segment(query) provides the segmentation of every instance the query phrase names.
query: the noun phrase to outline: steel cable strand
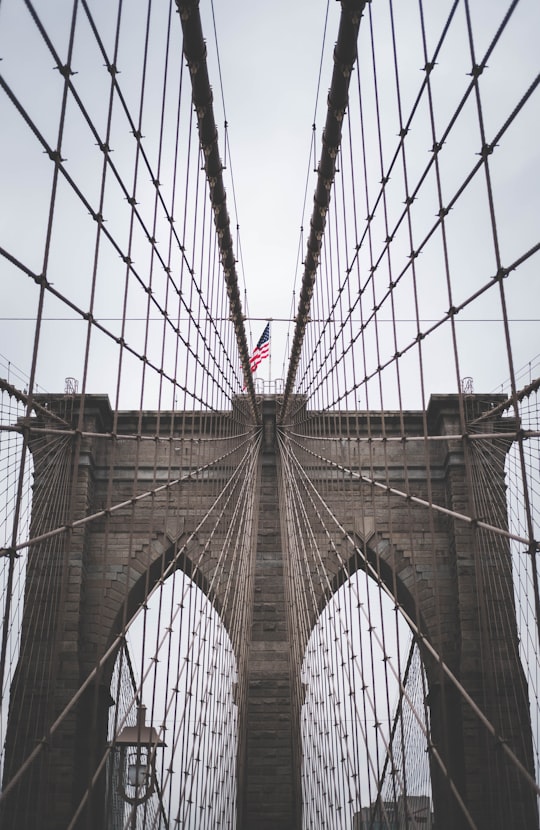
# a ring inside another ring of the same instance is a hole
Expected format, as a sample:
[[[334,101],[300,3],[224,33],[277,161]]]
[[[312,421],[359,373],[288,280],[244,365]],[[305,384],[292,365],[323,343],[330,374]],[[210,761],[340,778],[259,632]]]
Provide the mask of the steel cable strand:
[[[224,542],[220,551],[214,572],[210,581],[208,589],[211,596],[216,596],[218,592],[215,583],[221,578],[220,569],[225,564],[227,556],[232,551],[231,567],[227,575],[226,587],[220,605],[222,614],[227,613],[229,600],[241,606],[242,598],[238,596],[233,577],[234,565],[241,560],[241,548],[237,543],[244,526],[242,523],[248,522],[253,513],[253,482],[260,443],[260,439],[253,442],[251,454],[247,461],[243,479],[240,484],[240,491],[226,529]],[[236,539],[234,536],[235,523],[239,522]],[[235,619],[237,614],[231,613],[231,618]]]
[[[105,751],[94,774],[89,781],[87,788],[81,799],[69,825],[69,830],[75,827],[90,794],[100,775],[106,764],[111,753],[114,748],[114,740],[115,736],[113,734],[113,741]],[[117,723],[118,732],[125,726],[134,704],[141,700],[143,687],[146,680],[149,675],[155,668],[150,662],[148,668],[144,671],[131,699],[128,704],[123,719]],[[184,593],[190,596],[195,584],[190,581]],[[153,765],[155,758],[155,753],[157,746],[153,745],[150,760]],[[192,632],[193,637],[191,644],[197,641],[198,628]],[[161,731],[165,730],[165,719],[159,730]],[[169,634],[167,633],[163,639],[162,643]]]
[[[397,673],[390,662],[390,668],[403,693],[420,728],[425,734],[433,758],[448,781],[451,790],[461,810],[463,816],[471,830],[476,830],[476,826],[453,780],[449,775],[443,760],[435,746],[430,741],[423,718],[416,711],[412,702]],[[457,688],[481,721],[496,738],[497,734],[494,728],[450,670],[442,660],[427,638],[422,634],[412,619],[407,615],[402,606],[399,606],[402,614],[420,642],[425,646]],[[312,490],[343,535],[354,548],[355,544],[311,482],[306,477],[306,483]],[[512,752],[503,744],[504,749],[527,780],[540,795],[540,790],[525,768]],[[365,560],[364,565],[378,585],[397,604],[397,599],[393,596],[369,562]],[[382,644],[377,634],[372,634],[382,649]],[[362,603],[358,597],[358,607],[362,608]],[[332,539],[331,534],[327,531],[328,539]],[[336,557],[341,558],[335,549]],[[356,548],[357,552],[361,554],[360,550]]]
[[[345,468],[341,465],[312,451],[291,439],[296,444],[304,451],[330,466],[343,471],[348,475],[374,487],[407,500],[411,503],[419,505],[452,517],[476,527],[491,531],[503,537],[529,545],[530,540],[519,535],[467,515],[458,512],[402,491],[356,472]]]
[[[169,673],[171,656],[172,636],[172,624],[167,629],[169,634],[167,650],[168,650],[168,655],[166,663],[167,667],[167,677]],[[158,655],[160,650],[159,643],[159,621],[156,627],[156,649],[154,658],[152,658],[157,666]],[[167,785],[167,781],[164,773],[163,766],[165,762],[165,758],[163,754],[162,761],[162,776],[161,774],[162,781],[165,781],[165,785]],[[156,686],[158,674],[156,670],[154,673],[154,686],[153,695],[155,699]],[[170,443],[169,462],[169,471],[170,471],[172,452],[172,443]],[[176,682],[173,693],[178,694],[177,682]],[[173,420],[171,420],[171,437],[173,433]],[[168,690],[169,684],[167,680],[164,687]],[[173,587],[176,574],[176,570],[173,575]],[[175,715],[174,722],[176,722],[176,705],[175,708]],[[164,705],[167,706],[167,697],[164,702]],[[170,786],[169,788],[169,802],[170,800]],[[163,595],[160,589],[160,597]],[[175,698],[175,705],[177,701],[177,698]],[[171,608],[171,615],[172,613],[172,606]],[[174,586],[173,588],[173,594],[174,592]],[[171,764],[172,762],[172,756],[171,758]]]
[[[200,145],[204,155],[204,164],[210,190],[215,225],[218,236],[223,269],[230,305],[230,312],[234,323],[239,353],[254,420],[256,420],[255,394],[251,372],[249,368],[249,357],[243,320],[243,316],[230,231],[230,224],[226,204],[226,197],[222,176],[222,165],[217,144],[217,132],[213,113],[211,88],[209,83],[206,61],[206,49],[203,39],[197,0],[176,0],[184,35],[183,51],[191,74],[193,93],[193,102],[197,115]]]
[[[13,545],[18,535],[19,515],[24,485],[25,467],[28,453],[27,436],[24,436],[20,466],[11,542],[12,551],[10,557],[4,625],[0,663],[0,691],[3,687],[7,644],[8,622],[11,614],[10,607],[13,586],[15,549]],[[34,387],[43,312],[45,290],[43,280],[40,287],[33,343],[26,416],[30,417],[32,410],[32,400],[34,393]],[[58,182],[58,170],[55,166],[50,190],[46,236],[43,255],[42,274],[46,274],[49,261],[50,245]],[[62,94],[57,133],[57,152],[60,156],[64,132],[67,101],[67,88],[64,83]],[[69,28],[68,58],[72,54],[76,16],[76,5],[73,11]],[[42,787],[37,793],[38,803],[42,804],[44,795]],[[52,660],[55,664],[58,657],[58,650],[56,649]]]
[[[229,435],[219,435],[215,437],[209,436],[192,438],[181,435],[174,434],[174,418],[178,416],[174,412],[171,422],[171,435],[161,435],[157,432],[152,434],[143,434],[139,432],[127,433],[122,433],[114,431],[108,432],[95,432],[84,430],[80,431],[76,428],[62,429],[54,427],[39,427],[32,425],[29,429],[32,436],[68,436],[72,438],[78,433],[83,438],[104,439],[114,441],[130,441],[143,443],[150,442],[154,444],[191,443],[200,445],[237,440],[244,437],[253,435],[253,427],[243,432],[236,432]],[[27,428],[23,425],[7,429],[7,431],[21,434]],[[157,414],[158,422],[163,416],[165,411],[159,410]],[[5,428],[0,427],[0,435]],[[483,434],[478,437],[491,437]]]
[[[60,543],[53,541],[43,547],[40,558],[41,565],[30,583],[25,569],[21,573],[19,592],[21,615],[19,631],[15,635],[17,649],[12,657],[18,662],[15,673],[11,665],[7,667],[12,678],[10,695],[6,694],[6,704],[10,701],[10,725],[13,731],[13,746],[32,728],[33,718],[40,718],[38,728],[46,728],[52,717],[50,711],[52,703],[50,694],[41,705],[34,699],[29,701],[24,717],[15,718],[15,708],[25,691],[29,673],[32,682],[41,683],[50,689],[54,671],[55,652],[49,646],[58,634],[58,620],[60,599],[57,581],[61,573],[63,549]],[[51,444],[44,443],[41,452],[47,460],[46,474],[42,479],[42,493],[47,492],[49,514],[47,521],[55,517],[59,520],[65,519],[69,495],[68,483],[70,456],[70,446],[64,437]],[[3,618],[1,667],[2,687],[6,678],[6,667],[8,652],[14,646],[11,623],[12,601],[15,596],[16,583],[13,579],[16,557],[10,558]],[[46,618],[40,619],[38,597],[49,596],[51,600]],[[13,532],[17,532],[20,516],[17,510],[13,521]],[[32,604],[25,603],[23,598],[31,593],[33,600]],[[57,475],[51,474],[54,464]]]
[[[525,101],[529,99],[537,84],[538,78],[527,91],[522,99],[520,104],[511,120],[517,116],[517,114],[525,102]],[[429,236],[425,238],[420,247],[420,249],[424,246],[432,233],[436,226],[433,227]],[[481,167],[481,162],[479,162],[474,169],[475,169],[476,173]],[[417,192],[420,185],[418,185],[414,193],[410,198],[415,198]],[[467,94],[471,93],[474,85],[471,83]],[[461,191],[461,189],[452,200],[452,204],[456,201],[457,197]],[[448,205],[445,209],[444,214],[445,216],[449,209]],[[501,128],[503,132],[508,127],[507,123],[503,128]],[[395,285],[399,281],[400,277],[393,281]],[[406,211],[403,211],[402,218],[406,216]],[[350,270],[351,264],[346,273],[348,274]],[[493,144],[497,143],[498,139],[492,143]],[[393,234],[388,237],[393,239]],[[441,222],[441,218],[439,218],[438,223]],[[494,41],[491,48],[494,46]],[[405,272],[402,272],[401,276]],[[393,232],[395,233],[396,228]]]
[[[148,498],[153,498],[159,493],[172,489],[182,483],[190,480],[195,476],[204,472],[233,455],[240,448],[237,447],[224,454],[178,478],[132,497],[122,502],[113,504],[109,507],[86,516],[78,520],[71,522],[69,526],[63,525],[51,531],[48,531],[28,539],[14,546],[16,551],[28,548],[41,542],[64,533],[70,528],[76,528],[87,524],[97,519],[109,516],[118,511],[134,505]],[[242,442],[241,447],[249,443],[249,439]]]
[[[479,536],[480,546],[480,562],[485,575],[487,597],[504,595],[508,590],[507,580],[503,584],[501,574],[507,574],[507,578],[512,579],[512,574],[508,572],[508,564],[511,553],[509,546],[501,545],[498,539],[492,540],[488,532],[481,532]],[[473,446],[473,467],[475,491],[479,511],[482,516],[493,516],[491,489],[485,486],[494,479],[489,476],[489,470],[493,467],[501,468],[506,452],[504,445],[499,452],[489,444],[485,447],[479,442],[475,442]],[[519,647],[496,633],[501,630],[511,630],[516,622],[515,603],[514,597],[516,593],[512,584],[510,604],[489,604],[489,620],[493,623],[488,632],[489,658],[495,666],[500,656],[494,644],[505,642],[507,659],[520,661]],[[508,700],[505,689],[500,687],[503,681],[494,671],[495,685],[489,692],[502,702],[498,703],[500,713],[504,707],[507,715],[520,709],[517,697],[517,688],[513,688],[512,700]],[[507,526],[507,517],[503,512],[502,506],[506,500],[505,489],[501,483],[500,493],[496,499],[496,504],[501,514],[500,522],[502,526]],[[522,689],[525,700],[529,696],[524,673],[522,680]]]
[[[178,726],[178,715],[180,704],[180,685],[178,681],[181,674],[182,648],[178,648],[177,651],[175,672],[173,685],[171,687],[171,692],[173,696],[172,708],[173,712],[173,730],[172,743],[170,747],[170,755],[169,764],[165,772],[162,768],[162,778],[163,786],[167,788],[168,793],[169,815],[172,803],[172,797],[173,775],[175,771],[173,767],[176,751],[180,734]],[[178,630],[181,632],[184,628],[184,614],[185,610],[184,597],[187,591],[184,589],[179,603],[180,611],[177,624]],[[171,601],[171,606],[169,623],[169,627],[172,631],[172,624],[174,620],[173,611],[173,604]],[[176,593],[175,588],[177,571],[172,574],[173,581],[173,597]],[[164,724],[167,721],[166,712],[163,718]],[[166,711],[170,712],[171,706],[166,706]],[[182,584],[185,584],[185,579],[182,579]],[[179,717],[183,718],[183,714]]]
[[[129,354],[138,359],[145,362],[155,373],[160,375],[175,387],[180,389],[204,407],[207,402],[191,390],[189,386],[179,383],[177,379],[140,353],[135,348],[125,341],[121,343],[121,338],[97,320],[89,316],[89,312],[82,309],[54,288],[53,284],[47,282],[45,278],[35,274],[23,266],[0,245],[0,254],[15,264],[35,282],[43,282],[46,291],[76,313],[82,319],[90,319],[93,326],[125,350]],[[178,338],[184,345],[195,362],[201,362],[201,358],[194,352],[192,347],[176,326],[172,326]],[[133,271],[133,265],[130,270]]]
[[[319,579],[319,586],[329,597],[332,593],[332,586],[323,562],[310,519],[307,513],[305,501],[302,497],[298,482],[305,474],[303,468],[294,457],[291,446],[283,441],[281,446],[282,458],[288,459],[286,462],[292,472],[293,465],[298,473],[298,479],[289,472],[288,479],[289,483],[294,482],[294,502],[297,506],[297,510],[303,518],[303,531],[299,534],[301,538],[307,537],[311,542],[312,549],[316,552],[315,566],[317,575]],[[314,605],[312,610],[319,611],[319,604],[315,597],[315,592],[312,587],[311,594]],[[307,569],[305,575],[309,577],[310,569]]]
[[[196,626],[199,631],[193,630],[192,648],[197,647],[197,654],[188,658],[191,664],[191,672],[189,684],[187,690],[190,712],[193,711],[193,717],[188,717],[187,728],[191,744],[189,748],[190,756],[185,758],[184,771],[184,788],[180,792],[179,802],[184,807],[183,820],[184,825],[196,795],[193,788],[197,786],[201,761],[200,731],[201,715],[199,686],[201,681],[200,661],[204,659],[205,649],[206,631],[202,616],[202,609],[198,609],[199,619]],[[200,812],[202,805],[198,804],[198,797],[194,802],[200,809],[196,811],[201,822]],[[198,720],[194,718],[198,713]]]
[[[291,488],[295,485],[287,481],[287,462],[281,458],[282,454],[280,449],[280,490],[282,494],[280,498],[288,529],[285,533],[285,544],[288,579],[286,586],[289,598],[288,624],[292,653],[292,665],[300,668],[303,664],[303,651],[307,642],[310,628],[307,592],[299,587],[307,582],[310,587],[312,614],[316,612],[316,604],[309,566],[305,560],[303,569],[298,552],[294,553],[297,548],[305,549],[302,531],[297,532],[295,526],[299,521],[297,498]],[[304,698],[301,671],[293,671],[294,693],[296,700],[296,710],[299,716],[295,722],[295,744],[298,748],[296,761],[298,768],[302,769],[301,754],[302,730],[301,715]],[[311,531],[308,523],[305,534],[308,538]]]
[[[219,569],[219,561],[213,579],[208,588],[208,593],[210,597],[217,592],[215,591],[213,582]],[[164,642],[165,638],[164,637],[156,649],[156,650],[151,660],[156,661],[159,653]],[[249,476],[246,476],[242,483],[242,487],[244,490],[249,488]],[[224,599],[220,613],[223,615],[227,609],[226,608],[227,603]],[[173,615],[169,621],[168,628],[172,628],[172,624],[174,620],[174,616]],[[208,550],[212,539],[209,539],[206,544],[205,548]],[[240,499],[235,508],[238,512]],[[256,448],[252,455],[256,458]],[[176,685],[178,685],[179,675],[176,679]],[[219,556],[223,556],[223,550],[221,555]],[[194,639],[193,644],[196,642]],[[231,532],[229,527],[229,533]],[[204,556],[203,552],[202,556]]]
[[[127,266],[126,274],[132,274],[146,293],[146,284],[134,267],[129,254],[124,253],[116,241],[103,224],[104,220],[100,212],[93,208],[59,158],[55,168],[59,170],[97,223],[99,232],[104,235]],[[119,338],[93,316],[91,312],[82,310],[61,292],[57,291],[47,279],[45,274],[35,275],[7,251],[0,247],[0,253],[30,277],[49,293],[59,299],[80,316],[113,340],[119,342]],[[55,160],[55,152],[49,146],[5,81],[0,76],[0,84],[45,149],[51,159]],[[174,325],[160,305],[154,295],[150,293],[151,300],[163,318],[169,322],[176,334],[183,342],[195,361],[202,360],[192,348],[188,340],[183,338],[178,327]],[[159,372],[170,381],[175,383],[176,379],[169,375],[145,357],[145,364]],[[118,343],[136,357],[144,357],[126,343]],[[142,225],[146,238],[151,239],[153,235]],[[180,301],[189,313],[189,307],[180,295]],[[160,258],[163,269],[166,273],[170,270]],[[126,188],[125,195],[128,202],[132,198]],[[180,248],[185,259],[185,246],[180,243]],[[140,217],[134,206],[131,214]],[[193,280],[194,276],[193,269],[187,265]],[[103,143],[96,134],[97,143],[101,146]],[[119,178],[120,187],[125,188],[124,182]],[[69,81],[70,91],[75,94],[73,87]],[[154,244],[152,250],[159,256]],[[89,120],[89,125],[93,128],[93,124]]]
[[[329,507],[325,502],[323,498],[309,478],[305,476],[305,483],[313,492],[329,514],[335,524],[339,527],[339,531],[347,538],[352,546],[356,548],[357,552],[360,552],[353,541],[349,536]],[[397,601],[390,591],[381,580],[380,576],[376,570],[366,560],[365,565],[366,569],[379,586],[379,588],[383,589],[391,598],[394,603]],[[326,533],[332,547],[336,556],[341,563],[342,567],[346,567],[332,540],[332,536],[327,529]],[[383,642],[376,634],[374,636],[384,654]],[[411,626],[411,622],[400,605],[400,609]],[[413,629],[418,634],[418,630],[413,623]],[[359,600],[359,607],[362,607],[363,603]],[[322,518],[319,514],[319,519],[322,524]],[[366,617],[369,624],[369,614]],[[396,678],[400,683],[399,678],[396,673]],[[419,721],[422,728],[423,724]]]
[[[351,73],[356,59],[356,44],[361,16],[364,6],[363,0],[343,0],[336,48],[334,54],[334,67],[321,155],[318,170],[318,180],[315,195],[310,234],[305,259],[305,266],[298,308],[296,323],[283,399],[282,420],[286,420],[288,405],[302,348],[320,254],[322,237],[324,233],[330,197],[330,189],[335,173],[336,158],[341,140],[341,122],[348,103],[348,91]]]
[[[345,563],[341,558],[334,544],[331,534],[326,527],[320,514],[306,489],[306,495],[316,511],[318,520],[324,529],[325,535],[334,553],[341,563],[342,568],[347,572],[347,568]],[[375,698],[371,696],[367,693],[367,689],[364,679],[362,683],[364,699],[367,699],[376,721],[378,722]],[[338,637],[337,635],[336,640],[347,642],[352,653],[352,643],[348,632],[341,628]],[[383,654],[385,654],[384,645],[383,641],[379,639],[378,644]],[[302,468],[298,461],[295,461],[299,473],[302,477]],[[379,777],[375,768],[373,767],[372,771],[376,780]],[[370,615],[368,611],[366,618],[371,629]],[[364,741],[367,747],[367,733],[364,731]],[[310,483],[308,478],[304,473],[305,484]],[[328,589],[331,594],[332,590],[328,581]],[[364,678],[363,668],[361,668],[361,677]],[[362,604],[358,598],[359,608]],[[335,623],[335,617],[332,618]],[[373,663],[373,654],[371,658]],[[339,624],[342,625],[341,619]],[[336,635],[338,634],[336,630]]]
[[[531,600],[534,595],[532,584],[532,574],[529,570],[530,561],[524,561],[518,546],[514,545],[512,549],[512,557],[514,568],[515,591],[518,615],[518,629],[520,636],[520,649],[522,653],[524,666],[533,682],[533,689],[538,689],[538,680],[534,681],[532,674],[533,669],[538,663],[537,657],[536,630],[531,636],[531,624],[535,618],[535,608]],[[507,460],[507,477],[508,485],[507,498],[509,505],[509,520],[510,528],[519,529],[523,528],[523,509],[520,495],[523,485],[521,478],[521,467],[515,458],[515,454],[511,452]],[[538,491],[532,491],[531,500],[533,504],[537,501]],[[538,445],[534,451],[534,465],[539,455],[539,449]],[[535,525],[539,524],[536,513]]]
[[[142,659],[144,663],[144,651],[143,653],[143,657]],[[144,635],[143,638],[143,645],[145,641]],[[142,694],[142,684],[141,686],[141,690],[140,690]],[[158,650],[159,652],[159,647]]]
[[[170,239],[175,238],[178,248],[182,254],[183,260],[187,265],[200,297],[202,299],[201,291],[196,284],[194,271],[189,265],[185,253],[185,245],[181,243],[174,229],[174,209],[172,204],[170,211],[167,207],[159,189],[159,165],[157,174],[152,168],[141,144],[142,159],[143,158],[156,191],[156,198],[165,212],[166,218],[170,228]],[[116,60],[110,61],[86,1],[82,0],[85,11],[95,37],[107,66],[110,70],[116,66]],[[120,89],[116,71],[111,71],[111,89],[116,91],[133,132],[136,136],[139,132],[136,127]],[[152,247],[152,253],[157,255],[165,272],[168,276],[167,285],[173,284],[170,274],[170,269],[161,258],[155,243],[151,241]],[[115,173],[121,187],[125,188],[122,179],[116,171],[109,154],[105,153],[107,162]],[[76,96],[79,106],[87,118],[89,126],[93,130],[94,126],[90,119],[86,116],[85,111],[73,87],[72,92]],[[204,307],[209,319],[213,319],[209,309],[203,300]],[[221,347],[225,347],[215,325],[214,325]],[[154,239],[154,235],[146,231],[146,236],[150,241]],[[184,304],[189,313],[189,307],[185,303],[180,293],[179,295],[180,302]],[[138,211],[135,211],[143,228],[145,227]],[[97,136],[99,146],[108,147],[107,143],[103,144]],[[132,198],[126,189],[125,194],[126,199]],[[178,131],[177,129],[176,145],[178,148]],[[170,25],[167,36],[170,37]],[[181,72],[180,85],[181,90],[182,74]],[[162,115],[164,110],[164,104],[162,104]],[[202,338],[207,349],[206,340]],[[175,154],[175,163],[176,165],[177,154]],[[153,296],[151,302],[155,302]],[[168,319],[165,314],[164,320]]]
[[[238,656],[238,667],[239,675],[243,672],[247,658],[247,631],[251,605],[252,586],[250,562],[250,556],[253,527],[253,503],[252,492],[248,483],[242,504],[239,510],[239,517],[240,521],[235,536],[230,535],[230,546],[232,553],[229,570],[227,574],[221,604],[223,614],[227,613],[232,622],[231,633],[231,640]],[[255,474],[255,455],[254,464],[253,474]]]
[[[487,292],[498,284],[502,276],[507,276],[522,264],[540,251],[540,243],[537,243],[505,269],[503,274],[499,273],[494,274],[485,284],[458,305],[448,310],[444,315],[423,331],[419,332],[412,340],[401,348],[398,354],[392,356],[371,372],[365,369],[365,374],[363,379],[347,389],[327,405],[329,409],[335,407],[350,394],[367,385],[369,381],[379,376],[379,374],[418,345],[419,339],[423,340],[435,332],[452,317],[456,316]],[[352,342],[338,358],[338,362],[342,362],[357,340],[364,332],[373,318],[373,311],[367,319],[363,321],[357,334],[353,337]],[[410,269],[408,264],[399,276],[403,276]],[[319,387],[311,392],[312,398]]]
[[[430,514],[430,527],[431,525],[431,512]],[[435,550],[435,546],[433,546],[433,550]],[[433,536],[433,529],[432,531],[431,530]],[[434,562],[434,567],[436,566]],[[415,600],[416,602],[418,601],[416,600]],[[411,541],[412,543],[412,538]],[[413,545],[412,547],[414,547]],[[416,595],[416,592],[415,593]]]
[[[313,531],[311,526],[308,522],[306,529],[306,532],[308,535],[311,534],[313,535]],[[328,732],[326,729],[323,733],[323,739],[326,744],[328,737]],[[332,780],[330,779],[326,786],[328,790],[332,785]],[[315,602],[314,612],[315,610],[315,614],[317,610],[317,606]],[[307,637],[303,638],[306,642]],[[299,503],[302,504],[301,498]],[[315,543],[315,547],[317,547],[316,542]],[[313,587],[311,590],[313,594]],[[320,552],[319,557],[320,559]],[[301,655],[300,660],[301,662]],[[309,569],[308,572],[309,575]],[[335,756],[335,751],[334,754]]]
[[[311,547],[316,548],[315,536],[313,531],[296,481],[292,471],[289,449],[280,435],[280,453],[284,479],[284,503],[290,536],[294,541],[295,548],[303,551],[303,567],[297,556],[299,572],[302,578],[302,582],[293,583],[291,587],[296,593],[300,592],[300,584],[307,582],[311,604],[311,612],[316,614],[318,607],[311,568],[308,558],[308,549],[306,545],[306,539]],[[318,558],[311,563],[315,566],[319,588],[330,590],[329,582],[325,585],[323,575],[322,560]],[[306,590],[301,590],[304,600],[303,606],[306,613],[306,621],[305,632],[309,631],[309,611],[307,605]]]
[[[121,644],[126,636],[123,630],[113,641],[99,660],[94,668],[87,676],[69,702],[59,714],[48,730],[49,739],[55,733],[66,717],[80,699],[83,694]],[[241,467],[239,467],[205,514],[177,552],[163,575],[163,580],[174,571],[180,558],[184,553],[224,495],[231,487],[240,473]],[[0,794],[0,803],[4,801],[33,762],[40,754],[47,743],[43,738],[29,754],[24,762]],[[97,779],[108,754],[107,751],[94,777],[93,782]],[[138,616],[140,607],[127,624],[126,631]],[[158,587],[158,582],[149,593],[147,598],[149,600]],[[196,573],[200,562],[200,556],[198,561],[194,563],[194,573]],[[83,809],[87,794],[79,805],[79,810]],[[126,724],[122,723],[119,728]]]
[[[531,788],[540,795],[540,788],[527,770],[510,748],[506,744],[494,727],[452,671],[442,659],[429,640],[419,628],[401,605],[400,612],[421,644],[437,662],[445,674],[488,732],[499,744],[504,752]],[[339,531],[360,554],[361,553],[348,533],[309,481],[305,480],[331,517]],[[365,566],[370,572],[381,589],[387,592],[393,602],[397,602],[369,562],[365,561]],[[468,814],[460,796],[452,782],[450,782],[455,796],[458,800],[465,816]],[[443,762],[435,748],[431,744],[431,750],[443,772],[446,772]]]

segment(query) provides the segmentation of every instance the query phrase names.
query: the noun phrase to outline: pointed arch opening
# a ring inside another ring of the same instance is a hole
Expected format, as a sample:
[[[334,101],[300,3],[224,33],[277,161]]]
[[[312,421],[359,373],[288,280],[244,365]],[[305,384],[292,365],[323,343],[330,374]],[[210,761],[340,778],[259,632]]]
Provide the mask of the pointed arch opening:
[[[154,779],[150,798],[142,804],[133,804],[121,797],[119,784],[126,771],[120,768],[120,752],[112,751],[107,776],[107,813],[110,830],[126,826],[162,827],[174,826],[205,828],[236,825],[236,763],[238,736],[238,720],[235,700],[237,673],[234,651],[225,627],[213,605],[197,584],[184,571],[176,570],[158,589],[129,628],[124,645],[117,656],[111,679],[110,694],[114,702],[109,711],[108,740],[113,743],[125,727],[135,725],[139,706],[146,706],[146,724],[154,728],[162,746],[152,746]],[[125,789],[130,799],[136,799],[139,789],[129,783]]]
[[[431,828],[433,817],[429,757],[426,750],[429,742],[429,715],[427,707],[427,681],[418,646],[410,629],[390,599],[365,572],[357,569],[341,586],[325,606],[311,634],[304,657],[302,672],[305,696],[301,719],[303,754],[302,782],[303,798],[303,828],[342,827],[401,826],[398,821],[413,810],[422,819],[422,827]]]

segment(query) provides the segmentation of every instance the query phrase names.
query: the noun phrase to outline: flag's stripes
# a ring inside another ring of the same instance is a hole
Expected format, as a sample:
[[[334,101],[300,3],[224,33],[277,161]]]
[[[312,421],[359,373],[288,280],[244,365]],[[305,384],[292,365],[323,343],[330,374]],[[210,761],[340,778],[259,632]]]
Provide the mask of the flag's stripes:
[[[270,323],[267,324],[258,342],[250,359],[250,364],[251,372],[254,373],[262,361],[264,359],[269,356],[270,348]]]

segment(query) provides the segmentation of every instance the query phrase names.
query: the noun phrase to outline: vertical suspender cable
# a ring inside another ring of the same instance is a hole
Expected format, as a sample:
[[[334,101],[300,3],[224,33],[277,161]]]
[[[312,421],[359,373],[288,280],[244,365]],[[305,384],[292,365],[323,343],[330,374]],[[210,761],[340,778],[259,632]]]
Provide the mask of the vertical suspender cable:
[[[341,143],[342,127],[343,118],[348,105],[348,94],[352,70],[357,56],[357,40],[361,16],[365,5],[365,0],[343,0],[337,42],[334,52],[334,67],[328,101],[327,115],[322,144],[310,231],[304,263],[304,272],[284,394],[282,413],[282,421],[286,418],[290,396],[295,379],[310,311],[312,297],[326,223],[326,217],[330,202],[330,193],[335,177],[336,161]]]
[[[231,318],[234,324],[237,342],[245,384],[254,418],[256,410],[254,385],[249,364],[249,355],[236,268],[230,224],[222,173],[223,167],[219,152],[216,126],[212,104],[213,97],[210,85],[206,60],[206,48],[203,36],[199,8],[199,0],[176,0],[180,16],[184,38],[183,50],[190,72],[192,83],[193,104],[196,110],[199,133],[199,139],[204,159],[204,165],[210,192],[210,196],[229,301]]]

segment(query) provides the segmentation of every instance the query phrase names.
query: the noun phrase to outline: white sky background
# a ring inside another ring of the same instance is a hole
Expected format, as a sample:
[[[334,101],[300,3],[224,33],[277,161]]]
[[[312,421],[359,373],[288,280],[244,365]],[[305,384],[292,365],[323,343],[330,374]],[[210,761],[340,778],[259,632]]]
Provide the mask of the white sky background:
[[[237,271],[247,287],[247,310],[252,317],[289,318],[296,308],[315,182],[310,154],[325,17],[328,9],[328,25],[316,119],[318,159],[340,9],[336,0],[304,0],[270,3],[215,0],[214,6],[238,217],[228,169],[225,174],[231,225],[240,224],[241,260]],[[0,175],[3,193],[0,218],[1,242],[39,271],[47,199],[51,166],[3,95],[0,102],[2,125]],[[491,157],[503,261],[506,265],[537,242],[540,211],[539,152],[536,131],[539,118],[537,93]],[[534,0],[523,0],[481,78],[488,141],[494,135],[538,72],[536,35],[540,24],[540,13]],[[3,71],[43,129],[55,123],[47,86],[57,73],[22,3],[3,0],[0,9],[0,51]],[[461,213],[450,214],[451,272],[457,301],[490,278],[494,269],[483,184],[479,175],[460,202]],[[480,327],[463,319],[501,320],[501,307],[494,290],[457,319],[461,376],[473,375],[476,391],[494,390],[509,376],[502,326],[494,321]],[[29,374],[37,287],[2,260],[0,270],[2,376],[9,360],[13,381],[13,365]],[[517,369],[539,355],[537,262],[534,257],[508,279],[508,316],[512,319],[511,340]],[[464,27],[464,7],[461,3],[450,37],[433,74],[438,134],[443,130],[469,79],[470,65]],[[94,225],[79,210],[82,225],[66,200],[64,238],[52,258],[49,278],[69,294],[84,294],[84,267],[91,253]],[[61,392],[66,376],[82,377],[82,341],[75,343],[72,323],[52,321],[44,325],[36,381],[41,388]],[[448,199],[474,163],[480,144],[477,124],[468,105],[442,158],[445,195]],[[402,72],[406,115],[421,76],[422,56],[419,43],[416,5],[395,7]],[[422,319],[438,318],[447,306],[440,250],[435,245],[418,259]],[[103,66],[93,46],[87,56],[82,28],[74,63],[74,82],[102,125],[105,87],[89,66]],[[434,335],[424,351],[427,392],[456,391],[448,337]],[[93,151],[86,132],[75,118],[67,131],[68,170],[80,163],[79,181],[92,193],[96,183],[95,169],[88,160]],[[476,0],[471,5],[478,57],[483,54],[509,4]],[[202,0],[201,8],[222,158],[224,121],[210,1]],[[69,0],[35,3],[55,42],[65,44],[71,5]],[[380,97],[394,85],[383,5],[373,4],[378,28]],[[281,377],[288,353],[286,321],[272,325],[272,363],[263,363],[257,376]],[[114,393],[113,361],[107,356],[89,367],[88,391]],[[412,184],[429,157],[429,136],[411,132],[408,156]],[[396,107],[390,92],[383,112],[386,160],[397,143]],[[427,5],[429,47],[433,46],[452,4]],[[138,42],[143,21],[132,2],[122,25],[134,28],[123,43]],[[402,359],[403,372],[411,387],[417,384],[416,356]],[[114,290],[112,272],[118,263],[110,259],[110,273],[100,289],[101,308],[107,308],[108,292]],[[397,317],[411,314],[411,295],[396,291]],[[388,306],[381,311],[380,334],[391,354]],[[404,202],[397,175],[388,188],[395,212]],[[251,348],[264,326],[263,320],[246,323]],[[48,297],[45,318],[71,313]],[[130,156],[115,134],[114,161],[120,165]],[[92,4],[93,13],[106,24],[110,8]],[[128,56],[124,51],[123,90],[135,89],[127,74]],[[417,240],[422,239],[421,228],[432,216],[432,205],[417,223]],[[410,342],[415,326],[401,325],[401,343]],[[366,18],[360,35],[361,61],[366,59]],[[137,405],[135,394],[119,398],[121,405]],[[128,386],[136,389],[139,366],[135,364]],[[375,243],[380,246],[384,228],[374,224]],[[374,155],[369,166],[374,183],[379,176]],[[388,390],[394,382],[393,369],[384,381]],[[395,406],[390,390],[381,403]],[[374,349],[373,326],[365,346]],[[180,46],[179,21],[175,18],[173,27]],[[304,244],[299,247],[301,224],[305,227]],[[405,405],[420,405],[417,393]],[[100,354],[97,335],[92,353]],[[366,114],[374,131],[373,112]]]

